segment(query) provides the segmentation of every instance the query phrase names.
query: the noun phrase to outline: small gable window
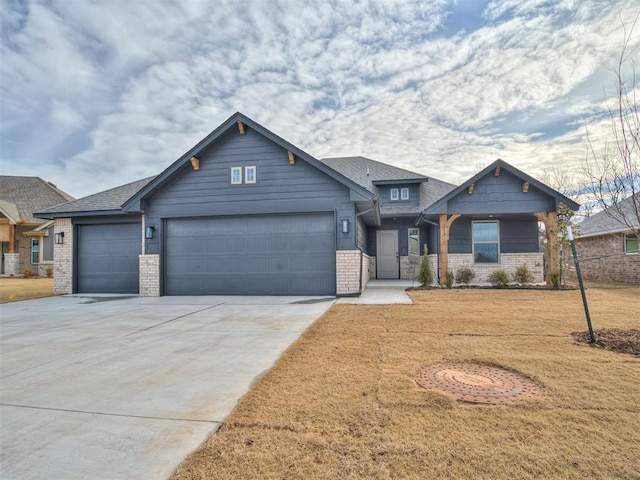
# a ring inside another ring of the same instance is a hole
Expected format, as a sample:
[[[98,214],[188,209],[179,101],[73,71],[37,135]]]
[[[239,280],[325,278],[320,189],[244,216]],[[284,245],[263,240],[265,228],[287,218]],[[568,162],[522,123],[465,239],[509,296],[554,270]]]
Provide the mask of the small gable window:
[[[401,200],[408,200],[409,198],[409,188],[402,188],[401,191]]]
[[[395,201],[399,199],[399,192],[398,188],[391,188],[390,191],[390,200]]]
[[[231,170],[231,184],[242,184],[242,167],[232,167]]]
[[[639,240],[637,234],[626,234],[624,239],[625,253],[628,254],[639,254]]]
[[[245,183],[248,184],[252,184],[256,183],[256,167],[254,166],[249,166],[245,167]]]
[[[478,221],[472,224],[473,247],[474,263],[499,263],[499,226],[497,221]]]

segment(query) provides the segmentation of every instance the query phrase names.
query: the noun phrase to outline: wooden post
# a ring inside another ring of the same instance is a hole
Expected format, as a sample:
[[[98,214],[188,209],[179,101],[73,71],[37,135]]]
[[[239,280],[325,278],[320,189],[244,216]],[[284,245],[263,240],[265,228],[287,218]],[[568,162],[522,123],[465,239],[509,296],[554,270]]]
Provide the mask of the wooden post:
[[[10,224],[9,227],[9,236],[10,234],[9,241],[9,246],[7,254],[8,253],[16,253],[15,250],[15,242],[16,236],[15,232],[16,226],[15,224]]]
[[[440,248],[439,252],[440,260],[440,270],[439,281],[441,285],[446,285],[446,274],[448,270],[448,245],[450,226],[455,220],[462,215],[455,214],[448,218],[446,214],[441,214],[439,217],[439,222],[440,240],[439,244]]]
[[[548,262],[547,269],[547,273],[545,280],[547,285],[552,285],[551,274],[559,269],[558,260],[558,234],[557,211],[550,212],[539,212],[532,214],[544,224],[545,228],[545,234],[547,241]]]

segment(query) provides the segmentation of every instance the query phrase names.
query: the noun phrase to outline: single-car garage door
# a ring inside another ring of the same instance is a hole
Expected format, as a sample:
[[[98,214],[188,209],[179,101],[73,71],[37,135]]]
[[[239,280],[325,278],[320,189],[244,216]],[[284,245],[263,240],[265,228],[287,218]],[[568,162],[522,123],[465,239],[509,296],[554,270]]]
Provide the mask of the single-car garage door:
[[[82,293],[139,293],[139,255],[141,251],[141,223],[127,223],[125,224],[91,225],[79,225],[77,231],[77,266],[77,292]]]
[[[311,214],[173,219],[166,221],[165,258],[165,293],[169,295],[221,294],[274,295],[334,295],[336,291],[335,268],[335,223],[333,213]]]

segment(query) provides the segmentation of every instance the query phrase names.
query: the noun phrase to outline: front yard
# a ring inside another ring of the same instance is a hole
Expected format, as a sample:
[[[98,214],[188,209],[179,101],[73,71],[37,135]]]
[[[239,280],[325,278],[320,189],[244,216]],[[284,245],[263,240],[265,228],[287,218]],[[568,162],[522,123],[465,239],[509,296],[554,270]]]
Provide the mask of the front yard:
[[[579,291],[426,290],[411,293],[415,305],[368,306],[336,305],[304,334],[243,399],[219,431],[177,469],[174,479],[217,478],[360,478],[365,479],[417,478],[485,479],[566,478],[640,478],[640,358],[575,343],[571,332],[587,330]],[[544,396],[521,404],[493,406],[459,403],[446,395],[419,387],[413,379],[417,368],[445,361],[482,362],[518,371],[544,384]],[[590,288],[588,293],[594,328],[640,328],[640,288]]]
[[[37,298],[46,297],[54,295],[53,290],[53,279],[44,277],[24,278],[20,277],[18,278],[14,277],[12,278],[0,278],[0,304],[16,301]]]

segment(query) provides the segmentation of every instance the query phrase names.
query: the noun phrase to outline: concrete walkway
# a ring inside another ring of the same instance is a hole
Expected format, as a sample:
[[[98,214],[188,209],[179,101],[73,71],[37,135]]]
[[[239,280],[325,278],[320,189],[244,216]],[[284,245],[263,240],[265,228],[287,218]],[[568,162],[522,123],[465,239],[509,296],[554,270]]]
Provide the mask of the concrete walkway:
[[[24,301],[0,306],[0,479],[163,479],[168,477],[185,457],[218,428],[237,402],[300,334],[335,302],[334,298],[304,297],[169,297],[153,298],[78,295]]]
[[[370,280],[367,285],[365,291],[358,297],[344,297],[339,299],[336,303],[345,304],[413,304],[412,300],[405,292],[406,289],[414,286],[419,286],[419,282],[414,282],[410,280]]]

